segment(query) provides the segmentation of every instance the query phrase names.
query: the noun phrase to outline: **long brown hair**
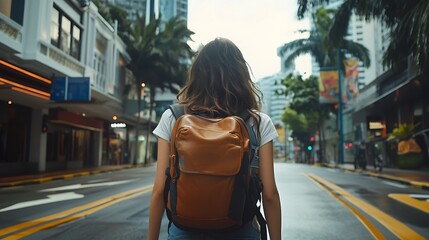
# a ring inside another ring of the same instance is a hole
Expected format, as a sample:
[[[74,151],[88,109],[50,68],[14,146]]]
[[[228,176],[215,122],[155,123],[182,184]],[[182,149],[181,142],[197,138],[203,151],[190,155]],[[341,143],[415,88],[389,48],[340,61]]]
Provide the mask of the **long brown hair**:
[[[230,40],[223,38],[218,38],[206,44],[197,54],[190,69],[187,81],[177,96],[178,102],[187,105],[186,109],[191,113],[201,113],[213,117],[220,117],[234,115],[239,116],[246,112],[254,119],[256,124],[259,125],[260,119],[254,110],[260,111],[262,92],[258,89],[251,79],[248,65],[238,47]]]

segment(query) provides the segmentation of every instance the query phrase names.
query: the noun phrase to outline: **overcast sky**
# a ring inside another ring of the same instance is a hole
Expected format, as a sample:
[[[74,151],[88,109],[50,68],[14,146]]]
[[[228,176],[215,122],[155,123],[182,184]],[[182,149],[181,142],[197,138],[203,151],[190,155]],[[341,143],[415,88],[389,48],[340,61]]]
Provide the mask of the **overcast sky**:
[[[194,32],[192,48],[197,49],[198,45],[207,43],[217,37],[224,37],[233,41],[241,50],[245,58],[252,69],[255,80],[280,72],[280,59],[277,55],[277,48],[292,40],[305,37],[296,31],[300,29],[308,29],[308,21],[298,21],[296,16],[297,6],[297,0],[192,0],[188,0],[188,28]],[[302,73],[311,71],[309,56],[297,60],[297,70]]]

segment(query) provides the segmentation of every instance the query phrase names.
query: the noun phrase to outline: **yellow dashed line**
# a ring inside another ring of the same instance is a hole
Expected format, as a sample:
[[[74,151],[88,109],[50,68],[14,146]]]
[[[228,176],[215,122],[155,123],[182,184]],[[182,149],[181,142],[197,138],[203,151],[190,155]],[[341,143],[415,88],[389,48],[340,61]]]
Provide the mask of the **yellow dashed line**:
[[[410,206],[418,209],[427,213],[429,213],[429,202],[425,201],[418,200],[412,197],[407,194],[388,194],[389,197],[401,202]]]

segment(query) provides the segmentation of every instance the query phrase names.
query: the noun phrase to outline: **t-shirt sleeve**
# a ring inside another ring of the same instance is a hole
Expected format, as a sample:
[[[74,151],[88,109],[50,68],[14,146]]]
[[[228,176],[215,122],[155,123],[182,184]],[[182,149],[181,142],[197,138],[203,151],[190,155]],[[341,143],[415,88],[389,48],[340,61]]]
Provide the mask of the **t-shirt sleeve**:
[[[156,128],[154,129],[153,134],[160,138],[161,138],[169,142],[171,138],[171,134],[172,128],[174,124],[175,120],[173,115],[170,109],[167,109],[162,115],[160,120]]]
[[[261,119],[260,128],[260,132],[261,138],[260,146],[263,146],[265,144],[278,137],[278,134],[272,121],[270,117],[267,115],[263,113],[260,113]]]

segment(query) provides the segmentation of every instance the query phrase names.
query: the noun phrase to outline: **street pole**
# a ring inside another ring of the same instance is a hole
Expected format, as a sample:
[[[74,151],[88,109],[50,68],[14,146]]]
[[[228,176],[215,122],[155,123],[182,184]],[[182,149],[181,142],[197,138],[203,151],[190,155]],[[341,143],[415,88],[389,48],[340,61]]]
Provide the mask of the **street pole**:
[[[339,164],[344,164],[344,143],[343,124],[343,106],[342,89],[343,85],[342,78],[342,74],[341,68],[342,70],[341,59],[341,48],[339,48],[338,51],[338,85],[339,89],[338,100],[338,119],[339,139]]]

